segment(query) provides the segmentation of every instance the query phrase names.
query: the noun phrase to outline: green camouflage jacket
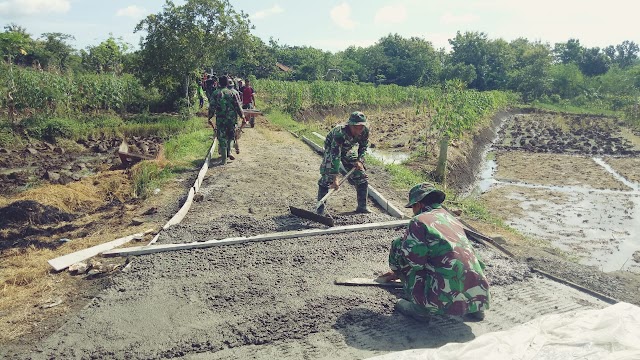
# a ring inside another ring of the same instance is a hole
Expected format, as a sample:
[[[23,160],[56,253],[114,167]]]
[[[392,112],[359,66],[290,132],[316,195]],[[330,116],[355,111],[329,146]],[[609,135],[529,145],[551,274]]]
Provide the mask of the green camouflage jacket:
[[[321,174],[338,174],[340,169],[340,163],[342,158],[346,158],[349,151],[358,143],[358,147],[357,160],[364,163],[364,155],[368,147],[369,128],[365,127],[361,134],[356,137],[350,135],[347,124],[342,124],[334,127],[327,135],[324,144],[324,153],[322,165],[320,170]]]
[[[242,109],[238,92],[232,89],[223,88],[215,90],[212,96],[213,101],[211,105],[215,113],[217,122],[223,122],[227,125],[231,126],[237,124],[237,117],[242,117],[243,115]]]
[[[490,300],[489,285],[484,275],[484,265],[476,256],[472,246],[466,236],[462,224],[438,204],[432,204],[433,208],[422,212],[411,219],[404,236],[393,241],[389,258],[390,267],[403,281],[405,294],[408,300],[425,307],[432,314],[462,315],[488,309]]]

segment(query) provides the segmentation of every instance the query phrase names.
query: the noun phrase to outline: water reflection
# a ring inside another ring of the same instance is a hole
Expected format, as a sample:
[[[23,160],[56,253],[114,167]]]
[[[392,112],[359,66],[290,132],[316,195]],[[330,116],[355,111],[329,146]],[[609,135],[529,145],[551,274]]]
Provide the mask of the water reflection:
[[[397,151],[390,151],[375,149],[368,148],[367,153],[385,164],[400,164],[409,159],[410,155],[411,154]]]

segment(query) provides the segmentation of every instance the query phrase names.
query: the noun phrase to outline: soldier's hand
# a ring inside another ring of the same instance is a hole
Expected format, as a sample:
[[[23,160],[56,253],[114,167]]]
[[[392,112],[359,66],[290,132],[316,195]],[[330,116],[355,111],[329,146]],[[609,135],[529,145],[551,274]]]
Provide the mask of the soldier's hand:
[[[357,161],[354,165],[356,169],[360,171],[364,171],[364,165],[361,161]]]
[[[381,275],[376,279],[374,280],[381,283],[393,281],[398,279],[398,276],[392,271],[390,271],[386,273]]]
[[[338,190],[339,188],[338,177],[336,176],[333,181],[333,182],[330,186],[330,188],[334,188],[332,189]]]

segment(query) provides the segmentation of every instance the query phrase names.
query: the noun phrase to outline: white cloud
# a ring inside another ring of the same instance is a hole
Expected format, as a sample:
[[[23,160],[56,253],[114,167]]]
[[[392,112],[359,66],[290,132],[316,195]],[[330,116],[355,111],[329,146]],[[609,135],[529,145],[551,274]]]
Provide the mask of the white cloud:
[[[284,12],[283,8],[276,4],[276,5],[272,6],[271,8],[258,11],[250,16],[252,20],[257,20],[266,18],[271,16],[277,14]]]
[[[345,2],[336,6],[331,9],[330,14],[332,20],[336,24],[341,28],[346,29],[354,29],[357,24],[351,17],[351,6]]]
[[[60,13],[66,13],[71,7],[69,0],[9,0],[0,2],[0,14],[14,16],[26,16],[39,14]]]
[[[390,5],[380,8],[376,13],[374,19],[374,24],[394,24],[403,23],[407,18],[407,11],[405,6],[401,5]]]
[[[129,7],[123,8],[117,10],[116,15],[122,17],[128,17],[136,19],[144,17],[147,13],[147,10],[143,8],[139,7],[135,5],[130,5]]]
[[[473,14],[454,15],[450,13],[446,13],[440,17],[440,23],[448,25],[455,24],[468,24],[476,21],[480,18]]]

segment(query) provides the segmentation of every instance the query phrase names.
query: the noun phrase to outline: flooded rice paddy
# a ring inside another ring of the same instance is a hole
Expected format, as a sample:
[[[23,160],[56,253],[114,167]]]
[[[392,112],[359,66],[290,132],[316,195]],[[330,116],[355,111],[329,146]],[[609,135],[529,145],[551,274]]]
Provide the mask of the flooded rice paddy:
[[[492,148],[487,151],[475,191],[488,205],[492,213],[506,219],[506,224],[531,238],[546,240],[582,264],[594,266],[605,272],[624,270],[640,273],[639,255],[640,251],[640,170],[638,163],[638,148],[617,136],[618,132],[604,119],[564,119],[555,114],[551,119],[539,114],[519,114],[506,119]],[[596,127],[604,135],[594,139],[589,137],[597,132],[579,130],[586,126],[592,128],[601,122],[609,125]],[[550,125],[551,131],[539,123]],[[523,143],[521,139],[529,139],[534,141]],[[562,128],[552,125],[562,123]],[[559,137],[564,140],[559,141],[553,137]]]

